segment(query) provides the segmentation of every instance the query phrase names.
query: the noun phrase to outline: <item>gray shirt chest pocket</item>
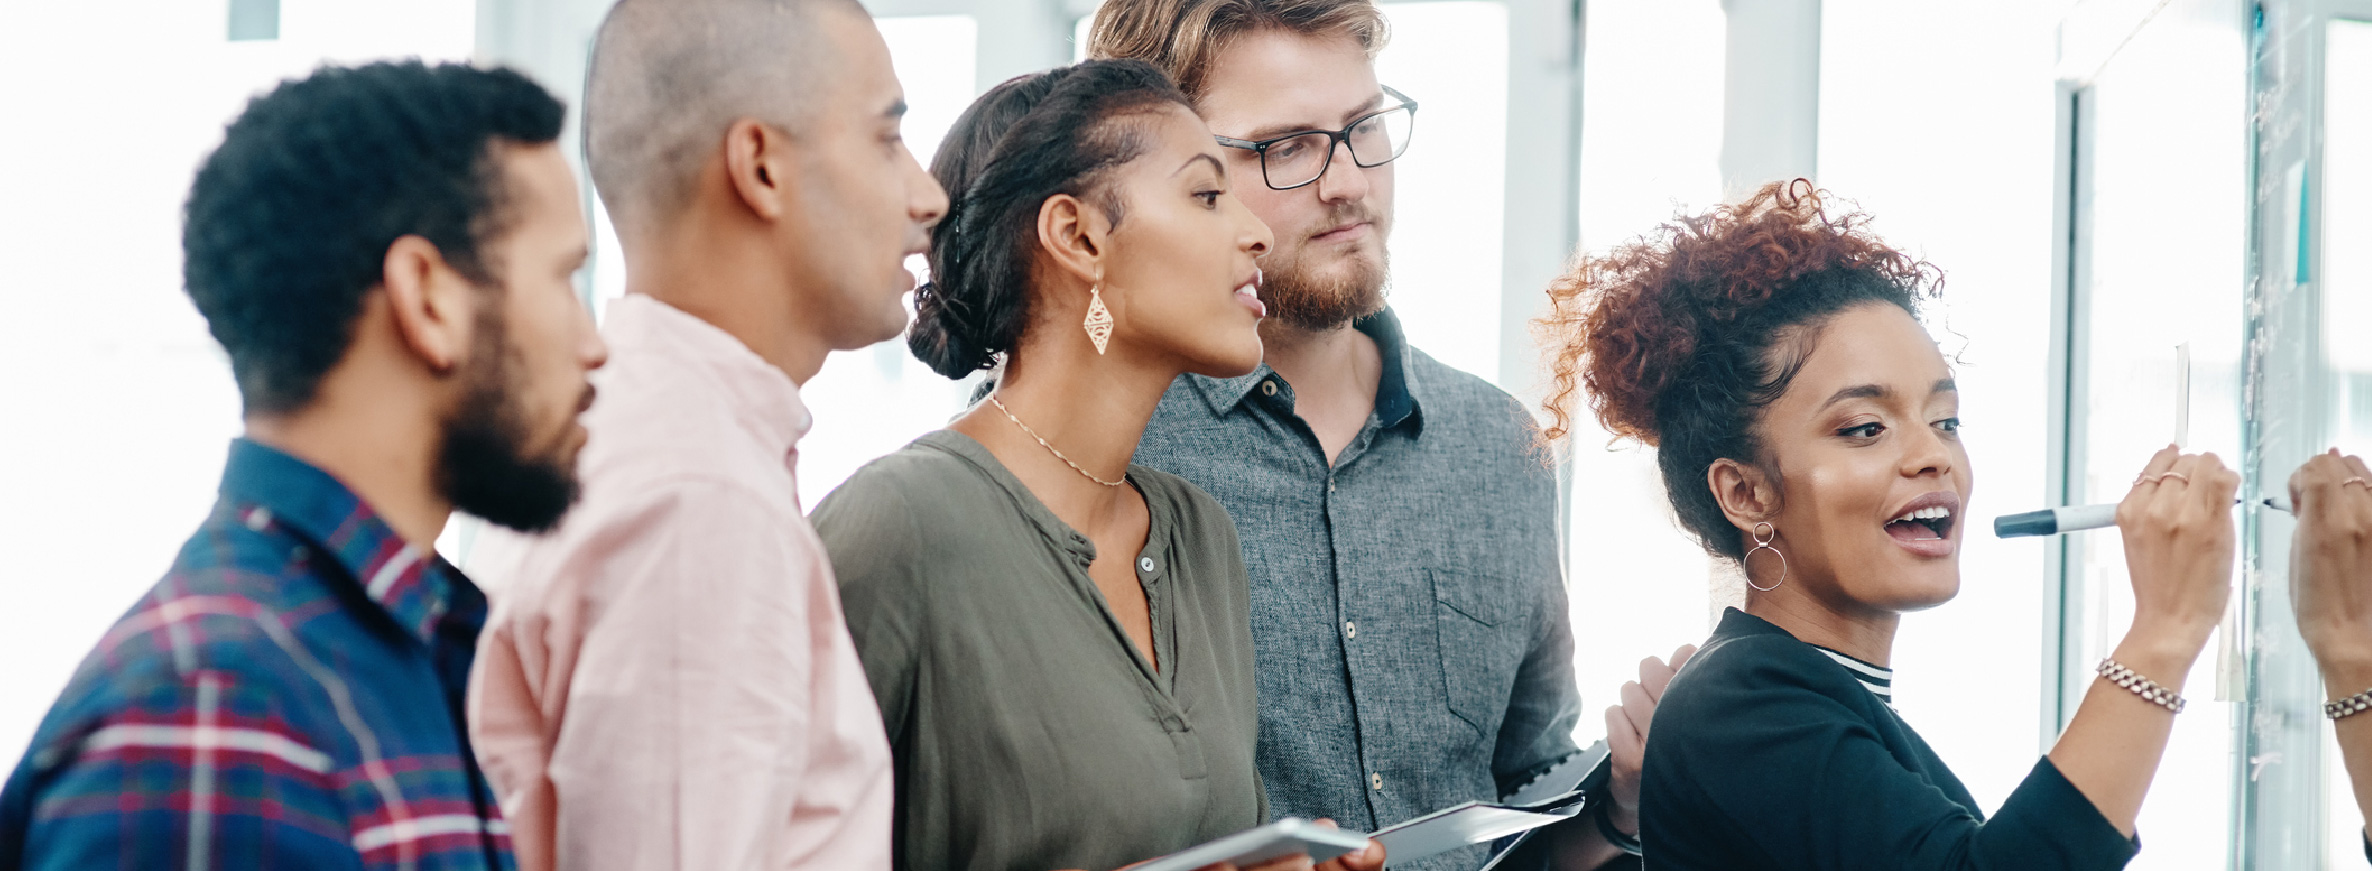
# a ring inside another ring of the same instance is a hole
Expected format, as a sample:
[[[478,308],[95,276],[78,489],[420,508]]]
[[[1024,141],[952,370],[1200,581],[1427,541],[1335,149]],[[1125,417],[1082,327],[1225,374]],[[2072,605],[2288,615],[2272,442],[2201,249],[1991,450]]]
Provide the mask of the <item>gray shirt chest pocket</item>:
[[[1486,737],[1497,733],[1505,716],[1516,675],[1532,643],[1535,603],[1513,576],[1499,573],[1432,568],[1427,572],[1434,590],[1439,658],[1450,712]]]

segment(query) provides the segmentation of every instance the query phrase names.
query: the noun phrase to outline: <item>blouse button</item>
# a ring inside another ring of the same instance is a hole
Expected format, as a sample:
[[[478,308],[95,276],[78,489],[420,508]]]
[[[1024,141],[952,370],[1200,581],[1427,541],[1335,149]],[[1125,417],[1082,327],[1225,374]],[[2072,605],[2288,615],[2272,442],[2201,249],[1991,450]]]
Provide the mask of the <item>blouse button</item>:
[[[1344,625],[1344,631],[1347,639],[1355,639],[1357,635],[1357,629],[1355,621],[1346,621]]]
[[[1153,573],[1156,569],[1156,563],[1154,559],[1148,556],[1139,558],[1138,566],[1141,571],[1147,573]]]
[[[1372,788],[1378,791],[1382,790],[1382,779],[1380,773],[1371,773],[1370,781]]]
[[[1277,384],[1272,380],[1264,380],[1261,385],[1261,390],[1265,396],[1274,396],[1277,392]]]

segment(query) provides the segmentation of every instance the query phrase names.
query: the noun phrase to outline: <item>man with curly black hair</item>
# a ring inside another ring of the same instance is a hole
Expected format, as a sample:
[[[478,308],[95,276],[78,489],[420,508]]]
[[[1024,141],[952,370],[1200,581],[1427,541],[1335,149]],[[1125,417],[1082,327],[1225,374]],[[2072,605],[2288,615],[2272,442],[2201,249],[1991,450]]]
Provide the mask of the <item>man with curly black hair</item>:
[[[513,71],[408,62],[322,69],[253,100],[198,171],[187,205],[184,239],[186,289],[227,354],[244,403],[245,435],[231,444],[218,502],[166,575],[100,642],[52,709],[0,798],[0,868],[510,868],[508,833],[462,727],[464,684],[487,611],[486,597],[432,548],[454,510],[523,530],[552,526],[576,497],[575,460],[587,437],[576,418],[593,400],[587,376],[607,355],[570,281],[587,256],[575,179],[556,145],[565,109],[551,94]]]

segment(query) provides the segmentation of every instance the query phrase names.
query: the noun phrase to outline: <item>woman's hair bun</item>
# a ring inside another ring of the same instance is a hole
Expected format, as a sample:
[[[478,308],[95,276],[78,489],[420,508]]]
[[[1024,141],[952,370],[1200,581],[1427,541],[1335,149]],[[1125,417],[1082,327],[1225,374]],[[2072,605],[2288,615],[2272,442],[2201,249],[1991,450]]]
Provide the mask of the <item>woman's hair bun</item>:
[[[1632,438],[1657,448],[1657,461],[1678,520],[1712,553],[1739,559],[1742,542],[1705,483],[1707,467],[1723,458],[1755,463],[1762,455],[1755,429],[1764,407],[1781,395],[1810,350],[1811,329],[1851,306],[1888,303],[1917,317],[1921,301],[1939,296],[1942,278],[1933,267],[1884,244],[1868,230],[1868,216],[1853,210],[1831,212],[1826,195],[1800,179],[1767,185],[1742,202],[1679,219],[1601,256],[1580,258],[1548,289],[1553,311],[1535,323],[1550,356],[1552,425],[1544,434],[1553,441],[1570,431],[1577,396],[1583,394],[1599,422],[1617,438]]]
[[[1937,296],[1942,282],[1934,268],[1886,245],[1867,230],[1868,216],[1858,211],[1831,212],[1831,196],[1802,178],[1789,183],[1770,183],[1738,204],[1719,206],[1702,215],[1681,217],[1600,256],[1580,258],[1548,288],[1553,311],[1535,324],[1550,354],[1552,439],[1570,429],[1576,393],[1586,393],[1589,407],[1609,433],[1654,445],[1660,441],[1659,401],[1694,374],[1743,376],[1745,372],[1702,371],[1707,345],[1744,342],[1761,350],[1776,327],[1769,314],[1801,314],[1799,321],[1834,313],[1814,300],[1789,300],[1790,292],[1815,273],[1860,273],[1900,292],[1902,306],[1916,314],[1918,299]]]
[[[1115,129],[1126,123],[1121,116],[1159,104],[1188,105],[1183,95],[1156,68],[1139,60],[1093,60],[1007,80],[977,99],[953,124],[933,161],[932,173],[951,197],[950,210],[933,230],[929,266],[932,279],[915,292],[916,319],[907,336],[911,352],[941,375],[955,379],[992,366],[1018,344],[1030,312],[1030,270],[1039,244],[1035,224],[1041,204],[1055,195],[1091,196],[1108,169],[1132,160],[1146,148],[1143,138]]]

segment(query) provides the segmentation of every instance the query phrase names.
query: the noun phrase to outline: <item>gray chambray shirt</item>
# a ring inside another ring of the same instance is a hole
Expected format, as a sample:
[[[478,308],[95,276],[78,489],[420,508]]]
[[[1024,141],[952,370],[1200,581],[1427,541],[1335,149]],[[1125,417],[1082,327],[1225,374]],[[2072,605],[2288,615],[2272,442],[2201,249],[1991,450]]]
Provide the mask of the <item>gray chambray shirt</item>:
[[[1267,367],[1231,380],[1183,375],[1166,393],[1139,447],[1136,462],[1183,477],[1220,500],[1237,524],[1248,574],[1259,715],[1258,764],[1275,816],[1329,817],[1348,829],[1372,830],[1466,801],[1498,799],[1571,753],[1580,702],[1572,663],[1573,640],[1557,555],[1554,471],[1537,448],[1535,424],[1520,404],[1504,392],[1406,345],[1389,310],[1355,324],[1378,343],[1384,364],[1372,417],[1329,470],[1316,436],[1294,412],[1292,388]],[[1417,863],[1392,863],[1396,871],[1473,871],[1489,857],[1477,846]]]

